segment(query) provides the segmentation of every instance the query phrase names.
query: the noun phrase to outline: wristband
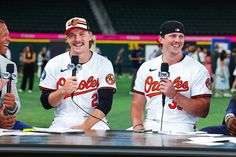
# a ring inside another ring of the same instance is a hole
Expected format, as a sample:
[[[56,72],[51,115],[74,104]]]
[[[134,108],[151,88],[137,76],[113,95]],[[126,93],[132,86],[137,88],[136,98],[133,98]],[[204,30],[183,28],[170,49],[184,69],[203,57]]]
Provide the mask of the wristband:
[[[225,124],[227,124],[227,121],[231,118],[235,117],[234,114],[230,113],[231,114],[227,114],[225,117]]]
[[[6,110],[5,110],[8,116],[9,115],[13,115],[17,112],[18,108],[17,104],[13,110],[11,110],[6,108]]]

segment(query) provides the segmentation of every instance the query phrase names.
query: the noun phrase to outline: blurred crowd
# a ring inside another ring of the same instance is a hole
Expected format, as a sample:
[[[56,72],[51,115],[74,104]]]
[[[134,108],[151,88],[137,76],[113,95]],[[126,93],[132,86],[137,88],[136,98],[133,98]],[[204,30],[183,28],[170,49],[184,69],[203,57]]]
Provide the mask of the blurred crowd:
[[[184,53],[185,53],[193,58],[198,61],[205,66],[207,70],[208,70],[211,77],[212,85],[213,92],[215,97],[231,97],[233,92],[235,92],[236,84],[235,75],[236,77],[236,71],[235,67],[236,59],[236,49],[234,48],[233,47],[232,51],[222,49],[222,51],[219,46],[220,45],[215,45],[214,50],[212,53],[209,49],[194,45],[187,44]]]

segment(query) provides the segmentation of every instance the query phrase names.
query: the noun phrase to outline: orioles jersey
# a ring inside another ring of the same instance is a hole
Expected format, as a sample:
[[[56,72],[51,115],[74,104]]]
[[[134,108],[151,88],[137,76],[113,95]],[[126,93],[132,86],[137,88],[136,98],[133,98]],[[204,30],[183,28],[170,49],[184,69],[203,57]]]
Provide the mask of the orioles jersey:
[[[188,56],[184,56],[184,58],[179,62],[175,64],[169,66],[169,71],[170,75],[169,79],[173,82],[176,92],[177,91],[181,94],[189,98],[200,97],[211,97],[210,77],[208,72],[204,66]],[[146,99],[146,109],[147,113],[146,115],[146,119],[152,120],[160,122],[162,114],[162,94],[160,91],[160,78],[157,74],[162,70],[160,69],[162,62],[162,56],[153,59],[146,62],[142,65],[138,71],[136,80],[135,82],[134,91],[140,93],[144,95]],[[183,123],[195,125],[199,117],[197,117],[185,111],[185,110],[169,97],[166,97],[165,102],[163,120],[169,122],[179,124],[185,124]]]
[[[115,92],[116,88],[114,73],[112,65],[110,61],[106,58],[96,53],[93,53],[91,59],[87,62],[81,65],[79,69],[76,70],[76,75],[78,79],[78,88],[74,93],[73,100],[84,110],[90,114],[98,104],[98,89],[106,88],[107,89],[112,88]],[[72,70],[68,70],[68,64],[71,64],[71,59],[68,51],[62,54],[55,57],[48,62],[42,75],[40,81],[40,88],[48,90],[54,91],[62,87],[65,83],[67,78],[72,77]],[[71,94],[66,94],[61,102],[55,109],[55,116],[54,121],[60,120],[67,119],[72,122],[75,117],[88,117],[89,115],[83,111],[77,106],[74,103],[71,98]],[[81,122],[77,124],[83,123],[77,118],[77,121]],[[75,125],[74,123],[70,125]],[[58,127],[63,127],[62,125]]]

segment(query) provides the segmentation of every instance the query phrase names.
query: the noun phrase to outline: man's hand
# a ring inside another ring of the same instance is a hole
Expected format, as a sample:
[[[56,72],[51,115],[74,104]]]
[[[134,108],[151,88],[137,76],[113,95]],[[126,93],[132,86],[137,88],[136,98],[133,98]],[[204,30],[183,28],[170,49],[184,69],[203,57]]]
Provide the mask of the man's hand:
[[[1,91],[3,87],[7,84],[8,80],[6,79],[0,79],[0,91]]]
[[[236,136],[236,117],[230,117],[227,121],[226,126],[227,124],[227,128],[228,130],[230,135],[235,136]]]
[[[162,78],[160,82],[160,91],[167,96],[167,97],[172,98],[175,96],[176,92],[175,88],[173,84],[169,79],[163,78]]]
[[[78,129],[86,131],[91,129],[87,127],[89,126],[84,125],[84,122],[83,124],[74,126],[73,126],[69,129]]]
[[[7,129],[11,129],[13,128],[16,121],[16,117],[15,115],[11,115],[5,116],[4,114],[5,108],[4,104],[0,110],[0,128]]]
[[[15,96],[11,93],[6,93],[3,98],[3,106],[4,104],[6,108],[10,110],[14,110],[15,106]]]
[[[133,130],[134,132],[143,131],[144,129],[144,128],[143,124],[139,123],[140,124],[137,124],[133,126]]]
[[[78,81],[77,77],[73,76],[71,77],[69,77],[66,81],[65,85],[63,87],[62,85],[61,91],[62,89],[63,93],[67,94],[71,94],[73,92],[77,90],[78,85]]]

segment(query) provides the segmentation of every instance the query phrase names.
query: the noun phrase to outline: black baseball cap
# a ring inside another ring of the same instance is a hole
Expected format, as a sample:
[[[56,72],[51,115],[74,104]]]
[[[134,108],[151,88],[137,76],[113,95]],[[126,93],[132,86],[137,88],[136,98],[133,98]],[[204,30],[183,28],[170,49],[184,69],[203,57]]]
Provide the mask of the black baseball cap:
[[[167,34],[176,32],[185,34],[185,31],[184,26],[181,22],[174,20],[169,20],[171,21],[166,21],[160,25],[160,30],[159,34],[162,36],[166,35]]]

